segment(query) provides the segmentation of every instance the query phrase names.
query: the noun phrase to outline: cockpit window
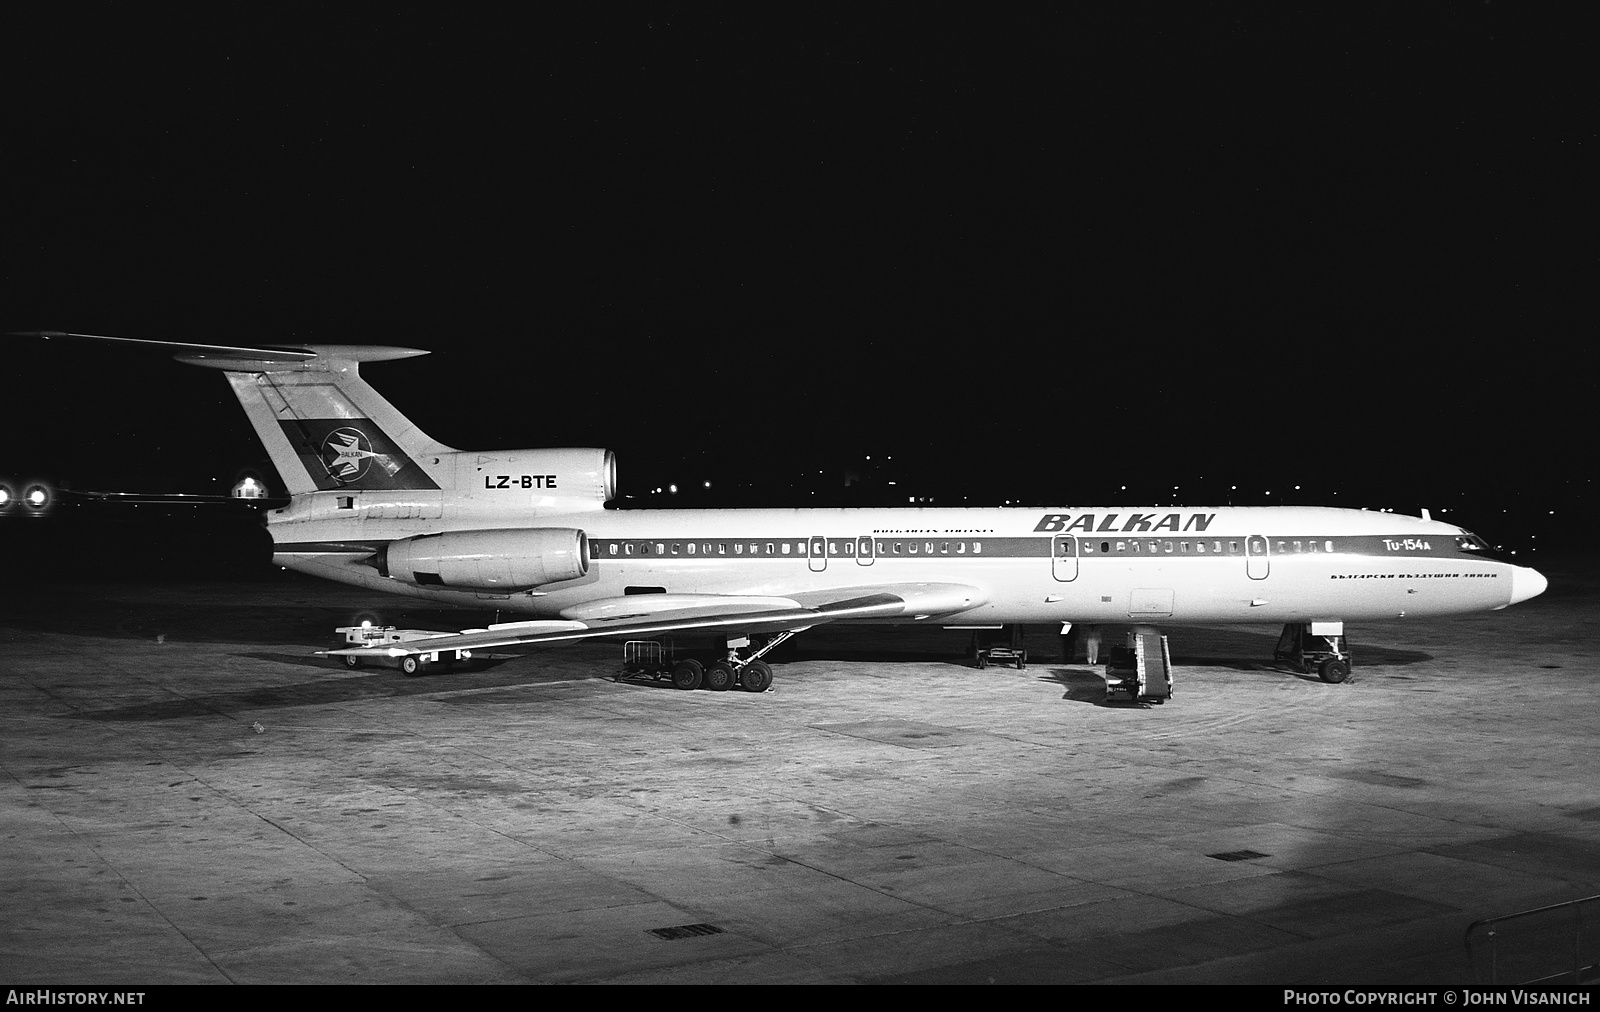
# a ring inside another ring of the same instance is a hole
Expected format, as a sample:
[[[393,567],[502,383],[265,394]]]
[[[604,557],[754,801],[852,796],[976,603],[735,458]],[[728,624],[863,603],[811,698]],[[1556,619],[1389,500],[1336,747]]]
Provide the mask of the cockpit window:
[[[1479,536],[1467,531],[1462,531],[1461,535],[1455,538],[1457,549],[1461,554],[1500,562],[1514,563],[1515,559],[1503,549],[1497,549],[1491,546]]]

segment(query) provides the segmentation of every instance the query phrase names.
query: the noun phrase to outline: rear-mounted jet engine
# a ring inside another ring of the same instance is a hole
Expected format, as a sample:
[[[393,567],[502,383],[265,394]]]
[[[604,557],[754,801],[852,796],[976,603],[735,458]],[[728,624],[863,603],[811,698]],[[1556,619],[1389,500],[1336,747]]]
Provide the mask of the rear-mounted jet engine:
[[[373,559],[381,575],[415,584],[505,592],[580,578],[587,573],[590,557],[586,533],[574,528],[524,529],[464,531],[420,536],[391,542]]]

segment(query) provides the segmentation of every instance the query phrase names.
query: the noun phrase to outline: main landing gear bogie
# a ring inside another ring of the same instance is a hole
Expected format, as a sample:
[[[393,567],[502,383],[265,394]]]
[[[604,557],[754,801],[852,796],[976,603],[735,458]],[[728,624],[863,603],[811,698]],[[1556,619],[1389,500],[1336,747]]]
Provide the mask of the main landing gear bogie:
[[[672,668],[671,679],[674,687],[685,690],[706,689],[713,691],[726,691],[737,687],[750,692],[764,692],[771,686],[773,679],[773,668],[759,659],[747,661],[741,668],[730,659],[719,659],[706,665],[692,658],[680,661]]]
[[[774,670],[761,657],[794,634],[784,633],[772,637],[756,649],[741,656],[741,650],[751,645],[746,637],[731,638],[722,649],[726,655],[707,660],[675,655],[671,641],[653,640],[628,641],[624,646],[624,666],[620,678],[646,676],[653,678],[669,677],[674,687],[685,690],[704,688],[713,691],[727,691],[737,688],[756,693],[766,692],[774,682]]]
[[[767,692],[774,682],[774,670],[762,657],[795,634],[790,630],[760,639],[753,647],[749,635],[726,636],[710,650],[698,651],[692,657],[679,650],[670,637],[626,641],[623,646],[623,664],[616,680],[646,678],[653,680],[670,679],[674,687],[685,690],[705,689],[721,692],[736,689],[757,693]]]

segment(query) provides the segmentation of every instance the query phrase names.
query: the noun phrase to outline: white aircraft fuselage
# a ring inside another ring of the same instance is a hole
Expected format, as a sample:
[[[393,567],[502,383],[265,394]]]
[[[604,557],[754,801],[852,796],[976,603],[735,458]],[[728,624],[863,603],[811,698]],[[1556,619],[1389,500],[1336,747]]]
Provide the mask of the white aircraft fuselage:
[[[1315,507],[1104,507],[843,509],[569,510],[533,494],[501,509],[468,508],[452,523],[448,508],[404,508],[413,518],[329,518],[317,495],[272,518],[276,565],[372,589],[554,618],[593,601],[652,595],[717,595],[798,598],[811,592],[908,584],[957,584],[977,590],[969,606],[937,616],[944,625],[1028,623],[1154,624],[1281,623],[1406,617],[1495,610],[1538,594],[1546,584],[1536,571],[1486,556],[1478,539],[1452,524],[1381,512]],[[363,564],[373,544],[451,530],[535,527],[583,531],[590,559],[584,575],[534,588],[456,587],[410,583]],[[387,496],[377,512],[395,511],[396,499]]]
[[[1314,507],[1122,506],[1004,508],[645,510],[606,508],[616,495],[616,464],[609,451],[587,448],[461,451],[430,438],[360,377],[360,363],[425,355],[416,349],[338,345],[269,349],[43,334],[168,347],[183,362],[222,370],[278,470],[291,501],[267,516],[277,565],[365,588],[529,616],[519,622],[428,640],[412,653],[670,632],[789,634],[824,622],[925,623],[953,626],[994,626],[1030,623],[1158,625],[1324,623],[1495,610],[1537,596],[1547,585],[1541,573],[1492,554],[1482,540],[1455,525],[1383,512]],[[353,664],[374,652],[358,646],[345,652]],[[735,668],[753,659],[731,656]]]

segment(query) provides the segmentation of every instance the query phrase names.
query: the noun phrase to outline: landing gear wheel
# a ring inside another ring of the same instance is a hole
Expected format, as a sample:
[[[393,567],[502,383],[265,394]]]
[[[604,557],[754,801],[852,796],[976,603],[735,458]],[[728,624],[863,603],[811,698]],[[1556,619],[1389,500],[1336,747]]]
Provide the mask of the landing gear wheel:
[[[686,659],[675,666],[672,671],[672,682],[676,688],[687,690],[697,689],[702,684],[704,669],[698,661],[691,659]]]
[[[731,662],[725,659],[713,662],[704,672],[704,684],[707,689],[715,691],[724,691],[732,687],[738,678],[738,672]]]
[[[359,656],[351,655],[344,655],[344,662],[346,667],[353,670],[361,667],[363,663]]]
[[[759,660],[753,660],[747,663],[740,674],[740,684],[745,691],[754,692],[764,692],[771,686],[773,679],[773,670],[766,662]]]
[[[414,677],[424,673],[424,661],[416,655],[408,655],[400,659],[400,669],[405,676]]]
[[[1331,658],[1324,661],[1321,665],[1318,672],[1319,676],[1323,681],[1334,684],[1343,683],[1350,677],[1351,669],[1348,662],[1335,658]]]

